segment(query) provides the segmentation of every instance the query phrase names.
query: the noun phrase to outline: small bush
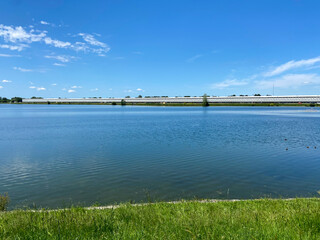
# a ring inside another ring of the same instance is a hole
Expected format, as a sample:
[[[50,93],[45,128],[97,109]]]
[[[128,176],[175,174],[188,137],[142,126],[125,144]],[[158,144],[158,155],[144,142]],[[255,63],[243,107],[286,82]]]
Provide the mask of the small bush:
[[[0,195],[0,211],[4,211],[6,210],[10,200],[8,195],[6,192],[4,195]]]
[[[317,105],[315,103],[311,103],[310,106],[311,107],[315,107]]]

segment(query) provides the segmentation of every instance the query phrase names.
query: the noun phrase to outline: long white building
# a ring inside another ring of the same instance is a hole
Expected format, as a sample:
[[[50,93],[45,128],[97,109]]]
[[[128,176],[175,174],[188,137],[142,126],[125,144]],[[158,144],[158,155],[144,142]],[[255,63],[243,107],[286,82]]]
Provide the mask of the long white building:
[[[145,98],[57,98],[34,99],[23,99],[23,103],[113,103],[111,102],[119,103],[124,99],[128,103],[186,103],[201,103],[204,99],[201,97],[149,97]],[[320,95],[297,95],[295,96],[239,96],[217,97],[207,97],[209,103],[320,103]]]

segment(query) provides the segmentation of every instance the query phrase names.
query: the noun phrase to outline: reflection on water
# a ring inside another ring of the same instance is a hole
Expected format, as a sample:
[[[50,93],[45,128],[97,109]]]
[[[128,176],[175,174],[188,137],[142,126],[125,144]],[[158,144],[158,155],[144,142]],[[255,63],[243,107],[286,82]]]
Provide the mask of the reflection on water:
[[[0,193],[8,192],[12,200],[11,207],[36,205],[46,207],[62,207],[71,203],[89,205],[98,202],[102,204],[110,204],[123,201],[146,201],[149,196],[154,200],[169,200],[198,198],[239,198],[312,196],[320,189],[320,162],[319,155],[320,145],[319,110],[315,108],[223,107],[142,107],[54,105],[0,105]]]

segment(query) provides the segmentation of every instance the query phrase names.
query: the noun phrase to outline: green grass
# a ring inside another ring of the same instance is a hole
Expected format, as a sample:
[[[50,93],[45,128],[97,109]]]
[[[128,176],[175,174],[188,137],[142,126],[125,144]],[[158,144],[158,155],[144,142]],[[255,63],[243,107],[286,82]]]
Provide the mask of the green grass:
[[[117,209],[91,210],[80,208],[72,208],[67,210],[34,212],[18,210],[0,213],[0,239],[320,239],[320,199],[313,198],[311,199],[277,200],[264,199],[234,202],[203,203],[199,202],[184,202],[176,204],[164,203],[149,204],[142,206],[133,206],[129,204],[122,205]]]

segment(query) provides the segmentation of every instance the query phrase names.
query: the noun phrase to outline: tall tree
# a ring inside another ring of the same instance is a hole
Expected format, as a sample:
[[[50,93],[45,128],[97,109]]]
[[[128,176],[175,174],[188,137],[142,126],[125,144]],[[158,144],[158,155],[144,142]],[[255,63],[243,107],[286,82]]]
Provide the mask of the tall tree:
[[[209,106],[208,99],[207,98],[207,94],[204,94],[203,97],[202,106],[205,107]]]

